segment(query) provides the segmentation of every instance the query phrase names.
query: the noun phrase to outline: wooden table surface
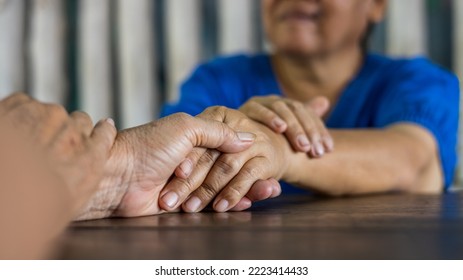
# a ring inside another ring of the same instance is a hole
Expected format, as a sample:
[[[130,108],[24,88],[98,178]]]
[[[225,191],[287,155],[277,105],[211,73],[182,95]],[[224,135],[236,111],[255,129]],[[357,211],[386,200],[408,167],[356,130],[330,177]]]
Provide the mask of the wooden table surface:
[[[76,223],[72,224],[62,239],[59,258],[70,259],[463,259],[463,193],[453,193],[437,196],[397,195],[366,196],[362,197],[329,199],[309,196],[287,196],[256,204],[250,211],[234,213],[214,213],[210,212],[194,214],[179,213],[128,219],[108,219]]]

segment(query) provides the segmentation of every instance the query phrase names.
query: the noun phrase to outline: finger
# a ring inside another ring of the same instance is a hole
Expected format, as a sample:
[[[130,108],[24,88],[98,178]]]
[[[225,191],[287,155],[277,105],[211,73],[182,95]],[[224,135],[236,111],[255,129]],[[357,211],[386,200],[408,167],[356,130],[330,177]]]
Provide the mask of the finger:
[[[334,141],[331,135],[328,130],[324,126],[324,130],[322,133],[322,140],[324,144],[325,148],[327,152],[332,152],[334,149]]]
[[[213,206],[214,210],[218,212],[224,212],[236,206],[239,201],[247,194],[256,181],[261,180],[265,180],[270,177],[269,170],[265,167],[269,165],[269,161],[261,157],[255,157],[248,161],[243,167],[240,171],[227,185],[217,196],[214,201]]]
[[[160,194],[159,205],[163,210],[171,211],[179,207],[189,196],[193,192],[203,183],[214,163],[221,154],[218,150],[207,150],[198,161],[196,166],[191,174],[188,178],[184,178],[174,177],[164,188]],[[198,203],[193,201],[192,206]]]
[[[327,153],[332,152],[334,149],[334,142],[332,137],[327,128],[323,122],[320,118],[315,118],[315,122],[321,138],[320,140],[324,147],[324,152]]]
[[[282,133],[287,129],[287,124],[274,112],[263,105],[257,102],[253,101],[249,101],[244,105],[239,110],[253,120],[261,123],[265,125],[273,130],[278,133]]]
[[[71,128],[72,123],[67,112],[62,105],[54,104],[48,104],[39,102],[32,99],[23,99],[29,101],[18,103],[15,108],[10,111],[10,112],[22,117],[20,118],[15,118],[21,127],[28,129],[37,130],[34,134],[38,141],[45,143],[49,143],[50,140],[55,138],[59,134]]]
[[[107,156],[115,141],[117,135],[117,131],[113,120],[109,118],[108,119],[99,121],[94,128],[90,137],[91,142],[95,150],[95,152],[100,153]]]
[[[317,96],[307,103],[305,104],[307,108],[313,110],[318,117],[323,117],[328,111],[330,106],[330,102],[329,101],[326,97],[322,96]]]
[[[322,133],[326,133],[326,129],[321,120],[313,111],[302,106],[295,106],[293,111],[295,115],[303,129],[311,144],[311,148],[309,154],[313,157],[319,157],[323,156],[325,152],[325,148],[322,136]]]
[[[223,152],[232,153],[240,152],[250,147],[256,138],[255,134],[248,132],[236,132],[227,125],[223,123],[226,117],[226,109],[221,107],[206,110],[207,112],[189,120],[185,134],[194,147],[213,148]]]
[[[272,109],[286,122],[287,126],[285,133],[286,136],[291,145],[296,151],[307,152],[311,149],[311,144],[300,122],[294,114],[295,108],[289,108],[285,102],[280,100],[273,103],[272,105]],[[294,105],[300,107],[303,105]],[[300,104],[299,102],[295,104]]]
[[[236,205],[228,211],[242,211],[247,209],[251,207],[253,202],[260,201],[267,199],[276,197],[281,194],[281,187],[278,181],[272,178],[266,180],[260,180],[256,181],[246,195],[246,196],[241,199]]]
[[[210,203],[222,189],[225,186],[240,172],[241,168],[246,162],[248,158],[252,158],[252,155],[240,154],[237,156],[234,154],[222,154],[216,161],[214,165],[210,170],[206,178],[199,188],[193,193],[188,201],[184,205],[183,209],[187,212],[196,212],[200,211]],[[200,202],[198,206],[198,201]]]
[[[249,191],[246,195],[252,202],[262,201],[263,200],[276,197],[280,195],[281,193],[281,187],[278,181],[272,178],[265,180],[259,180],[254,183]]]
[[[334,142],[326,127],[321,118],[324,115],[328,112],[330,104],[329,100],[323,96],[319,96],[314,98],[309,102],[305,104],[305,108],[309,111],[307,112],[312,112],[312,116],[315,121],[315,125],[320,135],[320,143],[316,143],[311,150],[310,154],[315,157],[321,156],[324,152],[331,152],[334,148]]]
[[[22,104],[29,102],[33,100],[31,97],[24,93],[20,93],[18,92],[10,95],[1,101],[1,102],[6,109],[9,110],[10,110]]]
[[[249,198],[245,197],[244,197],[237,203],[238,204],[229,210],[230,211],[239,212],[248,209],[252,206],[252,202]]]
[[[93,123],[89,115],[85,113],[80,111],[76,111],[76,112],[71,113],[70,117],[81,133],[82,132],[84,135],[88,136],[92,133],[93,129]]]
[[[303,122],[306,132],[312,144],[312,148],[310,152],[309,152],[312,157],[320,157],[327,153],[332,151],[334,147],[334,143],[332,138],[321,118],[316,115],[311,109],[307,109],[305,112],[307,118],[311,119],[312,121],[308,127],[308,122]]]
[[[184,179],[188,178],[202,156],[203,156],[207,149],[206,148],[196,147],[190,153],[176,169],[174,173],[178,177]]]

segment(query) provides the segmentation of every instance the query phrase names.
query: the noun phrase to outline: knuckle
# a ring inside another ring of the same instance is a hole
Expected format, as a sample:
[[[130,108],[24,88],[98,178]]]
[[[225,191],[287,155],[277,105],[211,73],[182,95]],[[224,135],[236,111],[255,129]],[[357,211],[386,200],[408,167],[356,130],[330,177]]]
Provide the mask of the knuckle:
[[[198,197],[199,196],[204,201],[205,199],[210,200],[214,197],[216,196],[217,192],[213,185],[211,185],[208,181],[207,183],[206,181],[202,183],[199,189]]]
[[[233,173],[241,167],[239,161],[236,160],[231,157],[225,155],[221,157],[216,161],[215,165],[219,170],[221,173],[226,174],[231,174]]]
[[[274,110],[278,110],[280,109],[287,108],[287,104],[283,101],[280,99],[281,100],[277,100],[272,103],[271,106]]]
[[[90,123],[91,124],[92,122],[91,117],[86,113],[82,111],[75,111],[77,112],[73,112],[72,115],[73,117],[77,118],[86,123]]]
[[[215,162],[217,158],[220,154],[220,152],[216,150],[207,150],[199,159],[197,164],[202,166],[205,165],[210,165],[210,164]]]
[[[66,110],[63,106],[56,104],[46,104],[45,107],[48,112],[48,114],[53,116],[63,118],[67,118],[68,114]]]
[[[260,100],[256,97],[253,97],[251,98],[244,104],[250,106],[256,106],[254,105],[259,104],[258,100]]]
[[[304,130],[308,133],[310,134],[319,133],[320,131],[319,127],[318,127],[312,122],[308,120],[307,119],[304,123]]]
[[[261,176],[259,175],[263,172],[256,166],[251,166],[253,167],[247,166],[243,168],[242,168],[240,172],[243,177],[250,179],[257,179]]]
[[[259,115],[266,117],[266,118],[273,117],[274,113],[270,110],[263,106],[259,106],[255,108],[256,113]]]
[[[255,109],[260,107],[260,103],[256,102],[256,100],[251,100],[247,102],[243,107],[247,110],[251,111],[252,113],[252,110],[256,110]]]
[[[201,117],[199,118],[210,119],[222,122],[224,118],[229,112],[228,113],[229,109],[227,107],[223,106],[213,106],[207,108],[201,113],[197,116]]]
[[[224,196],[227,200],[228,200],[233,203],[241,198],[246,194],[247,190],[242,184],[235,184],[230,186],[226,189]]]
[[[208,112],[209,112],[216,114],[221,114],[227,111],[228,109],[227,107],[223,106],[213,106],[205,110]]]
[[[303,131],[301,126],[299,122],[293,118],[286,120],[287,124],[287,130],[291,132],[298,133],[302,133]]]
[[[249,117],[243,114],[240,114],[239,116],[238,114],[236,118],[234,118],[235,124],[234,122],[234,127],[238,127],[243,128],[244,126],[244,128],[252,126],[253,122]],[[241,113],[240,111],[239,113]]]
[[[29,95],[26,94],[22,92],[14,92],[14,93],[10,95],[7,99],[13,99],[26,100],[30,99]]]
[[[172,116],[173,117],[175,117],[178,123],[183,124],[186,126],[190,125],[192,121],[192,117],[189,115],[185,113],[177,113]]]
[[[275,94],[272,94],[267,96],[269,97],[267,98],[275,100],[276,99],[281,99],[281,97]]]
[[[260,104],[262,102],[263,98],[264,97],[258,96],[255,96],[251,97],[249,100],[248,98],[248,103]]]
[[[181,196],[186,195],[187,195],[196,189],[198,186],[199,185],[190,178],[182,179],[176,178],[177,181],[178,179],[178,184],[176,184],[176,188],[175,191],[179,193]]]
[[[290,103],[291,109],[297,112],[301,112],[305,111],[304,105],[302,103],[295,101],[294,101]]]

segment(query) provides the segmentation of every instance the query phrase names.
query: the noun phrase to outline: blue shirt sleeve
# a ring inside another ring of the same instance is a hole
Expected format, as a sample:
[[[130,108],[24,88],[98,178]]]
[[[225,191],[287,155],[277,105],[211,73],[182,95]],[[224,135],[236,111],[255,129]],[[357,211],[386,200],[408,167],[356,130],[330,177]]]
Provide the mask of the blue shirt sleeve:
[[[396,71],[395,79],[391,82],[380,99],[376,116],[375,126],[384,127],[399,122],[410,122],[415,123],[425,128],[431,132],[437,141],[440,159],[444,177],[446,190],[452,183],[457,162],[457,144],[459,109],[459,90],[458,79],[453,75],[431,64],[426,59],[419,59],[411,62]]]
[[[194,116],[202,112],[205,108],[219,104],[220,104],[219,99],[221,89],[220,88],[220,84],[214,74],[214,71],[207,65],[200,65],[185,82],[183,82],[180,88],[179,102],[164,105],[161,111],[161,117],[180,112],[184,112]]]

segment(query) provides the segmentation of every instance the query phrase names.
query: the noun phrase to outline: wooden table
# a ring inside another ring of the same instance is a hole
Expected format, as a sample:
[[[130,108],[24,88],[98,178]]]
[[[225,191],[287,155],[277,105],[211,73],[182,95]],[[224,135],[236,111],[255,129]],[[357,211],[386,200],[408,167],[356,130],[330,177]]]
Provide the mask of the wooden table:
[[[250,211],[237,213],[227,213],[169,214],[147,217],[127,219],[109,219],[76,223],[71,226],[63,238],[60,258],[71,259],[463,259],[463,194],[454,193],[440,196],[394,195],[371,196],[331,199],[308,196],[287,196],[256,204]]]

